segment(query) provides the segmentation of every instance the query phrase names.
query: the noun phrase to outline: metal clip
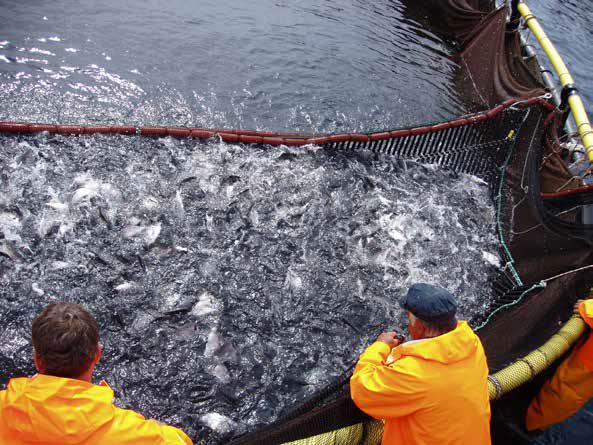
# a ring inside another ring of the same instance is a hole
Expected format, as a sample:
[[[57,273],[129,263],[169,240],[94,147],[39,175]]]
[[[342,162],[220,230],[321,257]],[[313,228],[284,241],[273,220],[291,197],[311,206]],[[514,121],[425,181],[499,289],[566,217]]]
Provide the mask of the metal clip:
[[[559,106],[560,111],[565,111],[568,107],[568,100],[570,96],[574,95],[579,93],[579,91],[575,84],[568,84],[564,85],[561,91],[561,102]]]

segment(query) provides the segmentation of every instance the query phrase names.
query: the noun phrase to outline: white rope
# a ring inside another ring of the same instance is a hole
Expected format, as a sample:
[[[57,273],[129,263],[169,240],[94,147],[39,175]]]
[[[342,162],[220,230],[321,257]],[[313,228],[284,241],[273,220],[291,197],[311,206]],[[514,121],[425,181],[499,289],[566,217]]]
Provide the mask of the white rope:
[[[540,223],[524,231],[520,232],[512,232],[513,234],[518,235],[523,235],[536,229],[544,225]],[[555,216],[557,217],[574,211],[578,209],[584,205],[579,205],[564,211],[562,211],[554,215]]]
[[[526,176],[527,176],[526,171],[529,159],[533,151],[532,149],[534,141],[540,126],[542,118],[542,116],[540,115],[536,126],[533,132],[529,146],[527,151],[527,155],[524,162],[521,180],[521,188],[526,194],[528,191],[528,186],[525,186],[524,183]]]
[[[542,281],[547,283],[548,282],[564,276],[567,275],[589,269],[593,269],[593,264],[585,266],[579,268],[568,271],[551,277],[543,280]]]

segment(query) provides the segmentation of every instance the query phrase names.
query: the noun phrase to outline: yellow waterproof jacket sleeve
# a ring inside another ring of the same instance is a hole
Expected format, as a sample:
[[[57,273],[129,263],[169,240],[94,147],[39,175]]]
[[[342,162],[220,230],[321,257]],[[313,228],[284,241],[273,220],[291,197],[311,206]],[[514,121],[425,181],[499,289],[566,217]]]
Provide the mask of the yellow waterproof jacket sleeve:
[[[421,388],[417,378],[408,376],[407,368],[396,365],[389,367],[384,365],[392,349],[384,342],[375,342],[362,354],[356,367],[351,382],[351,396],[361,410],[378,419],[383,419],[391,417],[402,417],[410,414],[421,405],[422,395]]]
[[[567,359],[560,365],[551,379],[545,383],[538,394],[532,401],[527,411],[526,418],[526,429],[531,430],[544,429],[569,417],[581,408],[589,399],[593,398],[593,336],[589,333],[587,339],[573,351]],[[580,303],[579,312],[583,319],[589,326],[593,326],[593,298]]]

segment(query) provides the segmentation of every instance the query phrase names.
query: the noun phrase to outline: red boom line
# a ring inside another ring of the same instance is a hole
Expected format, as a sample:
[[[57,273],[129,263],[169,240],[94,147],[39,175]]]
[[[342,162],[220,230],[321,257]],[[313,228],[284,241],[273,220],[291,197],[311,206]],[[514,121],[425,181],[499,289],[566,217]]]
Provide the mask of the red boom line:
[[[558,198],[583,193],[590,191],[593,191],[593,184],[589,185],[583,186],[572,189],[554,193],[541,193],[542,198],[546,199],[547,198]]]
[[[314,134],[279,133],[260,131],[234,130],[178,127],[151,127],[117,126],[61,125],[14,122],[0,122],[0,133],[19,134],[28,134],[46,132],[65,135],[104,134],[134,135],[183,138],[193,138],[205,140],[212,138],[219,137],[225,142],[233,143],[262,144],[274,146],[285,145],[289,146],[320,145],[344,142],[368,142],[438,132],[450,128],[471,125],[493,118],[504,110],[512,106],[523,108],[539,105],[550,111],[555,109],[554,105],[538,97],[525,100],[511,99],[497,106],[490,110],[447,122],[440,123],[435,125],[372,133]]]
[[[556,107],[549,102],[539,97],[523,100],[510,99],[492,109],[462,118],[429,126],[371,133],[311,134],[283,133],[260,131],[217,129],[182,127],[155,127],[72,125],[46,124],[0,121],[0,133],[17,134],[31,134],[45,132],[53,134],[71,135],[98,134],[155,136],[159,137],[192,138],[204,140],[219,137],[225,142],[232,143],[259,144],[274,146],[284,145],[288,146],[325,145],[330,143],[351,142],[369,142],[438,132],[446,129],[476,124],[493,118],[506,109],[512,106],[527,108],[537,105],[544,107],[547,111],[553,111]],[[593,190],[593,185],[591,185],[556,193],[541,193],[542,198],[551,198],[567,196]]]

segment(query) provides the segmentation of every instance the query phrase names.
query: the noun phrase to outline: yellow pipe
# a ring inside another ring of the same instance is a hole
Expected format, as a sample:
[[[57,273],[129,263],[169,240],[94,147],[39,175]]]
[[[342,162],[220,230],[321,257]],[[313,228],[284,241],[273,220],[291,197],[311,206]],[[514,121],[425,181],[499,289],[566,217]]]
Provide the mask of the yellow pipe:
[[[369,445],[380,445],[382,440],[383,426],[383,422],[375,420],[365,425],[361,423],[304,439],[286,443],[282,445],[346,445],[359,444],[364,440],[364,444]]]
[[[558,359],[570,349],[586,330],[586,324],[579,315],[575,315],[557,332],[543,345],[495,374],[489,376],[488,381],[488,387],[490,399],[494,400],[526,383],[553,364]]]
[[[304,439],[286,443],[283,445],[336,445],[357,444],[363,439],[364,428],[363,424],[359,423],[351,426]]]
[[[562,86],[575,83],[568,69],[553,44],[528,7],[523,1],[518,4],[518,10],[531,30],[545,52],[559,77]],[[578,94],[574,94],[569,97],[568,102],[579,131],[588,159],[593,165],[593,130],[584,107],[581,99]]]

